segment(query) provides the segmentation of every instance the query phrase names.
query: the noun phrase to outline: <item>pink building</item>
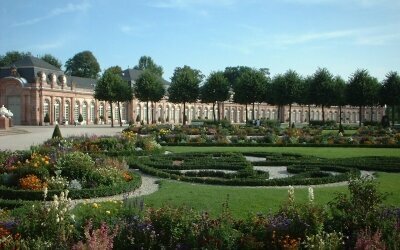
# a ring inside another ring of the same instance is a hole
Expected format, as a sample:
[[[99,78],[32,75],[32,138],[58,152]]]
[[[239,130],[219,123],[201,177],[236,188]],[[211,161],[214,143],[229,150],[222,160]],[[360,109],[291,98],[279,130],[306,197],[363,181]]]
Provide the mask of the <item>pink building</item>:
[[[0,103],[13,112],[13,123],[17,125],[43,125],[45,115],[49,114],[50,124],[73,124],[77,122],[80,114],[83,118],[83,124],[95,124],[104,122],[109,123],[111,118],[109,104],[94,99],[94,88],[96,83],[95,79],[77,77],[65,75],[63,71],[38,58],[30,56],[22,59],[10,67],[0,67]],[[163,123],[181,123],[183,105],[170,103],[167,97],[161,101],[149,107],[149,120],[153,120]],[[245,106],[227,101],[219,105],[222,117],[227,119],[234,123],[244,123],[247,112],[251,120],[253,110],[250,104],[246,111]],[[121,105],[121,118],[125,123],[138,120],[147,121],[147,109],[146,104],[135,99]],[[289,116],[288,107],[281,107],[278,113],[278,107],[264,103],[256,104],[255,113],[255,118],[278,119],[279,112],[281,122],[286,122]],[[212,119],[212,104],[197,103],[186,104],[186,114],[189,121],[196,119]],[[308,110],[307,106],[292,105],[292,121],[296,123],[308,122]],[[360,119],[357,107],[346,107],[341,110],[343,123],[357,123]],[[372,113],[369,108],[364,110],[362,119],[369,120],[371,116],[375,120],[379,121],[384,113],[384,108],[373,108]],[[123,78],[133,85],[141,73],[141,70],[128,69],[123,71]],[[335,107],[325,109],[326,120],[339,120],[339,109]],[[312,106],[310,112],[310,120],[322,120],[322,113],[320,107]],[[113,119],[118,122],[117,104],[112,106],[115,110]],[[163,80],[165,85],[170,84]]]

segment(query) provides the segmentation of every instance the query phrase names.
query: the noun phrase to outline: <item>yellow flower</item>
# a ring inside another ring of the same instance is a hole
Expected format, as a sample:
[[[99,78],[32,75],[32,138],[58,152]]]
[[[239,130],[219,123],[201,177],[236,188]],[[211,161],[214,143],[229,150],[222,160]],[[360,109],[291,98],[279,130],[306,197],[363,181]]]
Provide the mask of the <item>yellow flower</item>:
[[[95,208],[98,208],[99,207],[97,203],[93,203],[93,205],[91,205]]]
[[[106,214],[110,214],[111,213],[108,209],[106,212]]]

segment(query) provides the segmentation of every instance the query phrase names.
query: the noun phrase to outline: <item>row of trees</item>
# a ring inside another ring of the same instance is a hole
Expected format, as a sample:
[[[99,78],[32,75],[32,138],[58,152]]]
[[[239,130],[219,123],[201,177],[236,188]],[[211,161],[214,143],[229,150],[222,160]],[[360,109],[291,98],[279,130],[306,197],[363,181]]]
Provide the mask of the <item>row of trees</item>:
[[[200,101],[206,103],[213,103],[213,112],[216,104],[227,100],[232,96],[235,103],[246,105],[252,105],[253,110],[251,119],[255,119],[254,104],[264,102],[281,107],[287,105],[289,106],[289,120],[291,124],[291,108],[293,103],[304,105],[316,105],[322,107],[322,118],[325,122],[325,107],[338,106],[341,120],[341,107],[345,105],[359,106],[360,125],[362,121],[362,107],[368,107],[372,108],[378,105],[387,105],[391,107],[392,115],[392,124],[394,121],[395,107],[400,105],[400,75],[396,72],[389,72],[386,77],[381,83],[366,70],[358,70],[346,81],[339,76],[334,76],[325,68],[319,68],[312,76],[302,77],[294,69],[270,78],[269,69],[263,68],[257,69],[244,66],[228,67],[223,71],[212,72],[203,83],[204,76],[201,71],[187,66],[176,68],[171,79],[171,84],[168,89],[168,97],[170,102],[183,104],[185,112],[186,104]],[[131,100],[134,96],[147,104],[147,119],[149,115],[149,103],[154,103],[159,101],[165,96],[166,90],[162,80],[163,68],[155,63],[150,56],[142,56],[134,69],[144,70],[133,87],[122,79],[122,71],[120,67],[116,66],[109,68],[100,76],[100,67],[94,55],[89,51],[83,51],[68,60],[65,65],[66,73],[76,76],[99,79],[95,92],[95,98],[113,103]],[[9,65],[30,53],[12,51],[0,57],[0,66]],[[42,59],[60,68],[61,64],[57,59],[47,53]],[[187,118],[184,112],[182,121],[185,125]],[[281,108],[278,108],[278,117],[282,117]],[[212,118],[217,119],[215,111]],[[220,112],[218,112],[218,119],[221,119]],[[246,113],[246,121],[249,119]]]

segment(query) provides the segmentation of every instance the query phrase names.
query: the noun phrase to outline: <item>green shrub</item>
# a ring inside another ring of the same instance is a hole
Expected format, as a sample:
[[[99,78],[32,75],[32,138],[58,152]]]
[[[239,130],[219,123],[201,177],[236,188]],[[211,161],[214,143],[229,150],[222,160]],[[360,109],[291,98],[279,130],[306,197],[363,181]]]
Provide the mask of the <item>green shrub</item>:
[[[50,118],[48,113],[46,113],[44,119],[44,123],[50,123]]]
[[[62,137],[60,129],[58,124],[57,124],[54,129],[52,136],[52,139],[56,138],[60,138],[61,139]]]
[[[58,160],[56,164],[56,168],[62,171],[61,174],[71,180],[76,179],[81,180],[86,178],[94,169],[95,163],[89,155],[78,151],[70,153],[63,156]]]

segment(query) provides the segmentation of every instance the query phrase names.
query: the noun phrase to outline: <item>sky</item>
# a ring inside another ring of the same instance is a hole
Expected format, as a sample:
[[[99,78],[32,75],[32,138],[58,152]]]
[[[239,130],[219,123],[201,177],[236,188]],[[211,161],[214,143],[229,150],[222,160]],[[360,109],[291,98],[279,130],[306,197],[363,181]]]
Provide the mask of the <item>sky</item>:
[[[229,66],[248,66],[256,68],[269,68],[272,76],[292,69],[304,76],[312,74],[320,67],[325,67],[333,74],[347,79],[358,69],[367,69],[371,75],[383,80],[389,71],[400,71],[400,0],[122,0],[80,0],[68,1],[40,0],[34,1],[12,0],[0,0],[0,22],[2,26],[0,34],[0,55],[4,55],[7,51],[30,51],[35,57],[50,53],[60,60],[63,64],[77,53],[86,50],[92,51],[103,70],[111,66],[118,65],[124,69],[135,66],[142,55],[151,56],[155,62],[163,67],[165,79],[169,80],[176,68],[186,65],[199,70],[206,76],[212,71],[223,70]]]

